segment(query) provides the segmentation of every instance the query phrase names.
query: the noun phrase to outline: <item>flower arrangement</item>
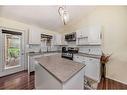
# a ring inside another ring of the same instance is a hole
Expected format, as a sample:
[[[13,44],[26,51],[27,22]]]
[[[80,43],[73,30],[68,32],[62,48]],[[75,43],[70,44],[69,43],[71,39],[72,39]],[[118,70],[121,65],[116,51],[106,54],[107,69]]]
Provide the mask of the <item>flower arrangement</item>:
[[[108,55],[107,55],[102,52],[102,55],[100,61],[102,64],[106,64],[109,60],[109,59],[112,54]]]
[[[102,55],[100,59],[101,67],[101,75],[104,79],[105,78],[106,72],[106,68],[105,64],[109,61],[109,59],[112,54],[108,55],[107,55],[102,52]]]

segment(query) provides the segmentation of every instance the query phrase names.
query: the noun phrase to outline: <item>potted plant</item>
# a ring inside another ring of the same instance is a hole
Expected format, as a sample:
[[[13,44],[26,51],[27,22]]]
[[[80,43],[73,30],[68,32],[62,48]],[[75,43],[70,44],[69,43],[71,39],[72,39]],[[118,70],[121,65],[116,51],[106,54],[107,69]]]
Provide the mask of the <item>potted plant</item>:
[[[112,54],[108,55],[107,55],[102,52],[102,55],[100,59],[101,67],[101,77],[105,79],[106,73],[106,68],[105,64],[109,61],[109,59]]]

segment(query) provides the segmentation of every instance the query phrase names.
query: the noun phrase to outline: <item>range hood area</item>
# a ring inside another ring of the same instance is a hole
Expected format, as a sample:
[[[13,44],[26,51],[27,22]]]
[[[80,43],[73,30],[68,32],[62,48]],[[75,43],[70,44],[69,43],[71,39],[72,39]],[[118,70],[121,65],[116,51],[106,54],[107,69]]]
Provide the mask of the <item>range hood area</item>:
[[[51,35],[41,34],[41,39],[44,39],[42,38],[47,39],[47,41],[51,40],[52,38],[52,36]]]
[[[53,37],[51,35],[41,34],[41,42],[44,41],[46,41],[46,43],[49,47],[51,44],[51,40]]]

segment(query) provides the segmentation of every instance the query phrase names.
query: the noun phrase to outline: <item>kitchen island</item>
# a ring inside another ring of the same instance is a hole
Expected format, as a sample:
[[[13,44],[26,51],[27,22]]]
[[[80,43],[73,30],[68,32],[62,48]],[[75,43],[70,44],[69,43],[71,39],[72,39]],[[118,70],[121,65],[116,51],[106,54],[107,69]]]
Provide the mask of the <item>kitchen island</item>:
[[[60,57],[62,56],[59,55],[53,55],[49,56],[43,56],[39,58],[34,59],[37,61],[37,62],[35,66],[35,88],[38,89],[84,89],[84,77],[85,69],[85,65],[83,64],[78,63],[71,60],[65,59]]]

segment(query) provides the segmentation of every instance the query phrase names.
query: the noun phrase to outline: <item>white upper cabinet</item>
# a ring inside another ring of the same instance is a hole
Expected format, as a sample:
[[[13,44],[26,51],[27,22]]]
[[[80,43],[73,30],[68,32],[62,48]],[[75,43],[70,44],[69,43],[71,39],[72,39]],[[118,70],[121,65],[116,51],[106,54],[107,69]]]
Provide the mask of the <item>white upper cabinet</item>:
[[[76,39],[77,37],[76,44],[77,45],[84,45],[88,44],[88,28],[83,28],[78,30],[77,29],[76,35],[77,35]]]
[[[29,44],[40,44],[41,42],[40,38],[41,40],[41,33],[42,31],[36,27],[32,27],[31,29],[30,27],[29,34]]]
[[[93,26],[89,27],[89,28],[88,32],[89,30],[88,35],[88,43],[91,44],[101,44],[101,27],[99,26]]]
[[[77,29],[76,36],[77,34],[77,38],[81,38],[88,37],[88,29],[87,28],[83,28],[78,30]]]
[[[62,35],[60,34],[54,34],[53,39],[54,46],[55,45],[61,45],[62,43]]]
[[[88,27],[77,30],[76,34],[77,36],[76,45],[100,45],[101,43],[101,27],[99,26],[92,26]]]
[[[61,41],[62,45],[68,45],[67,41],[65,39],[65,35],[61,35],[62,37]]]

